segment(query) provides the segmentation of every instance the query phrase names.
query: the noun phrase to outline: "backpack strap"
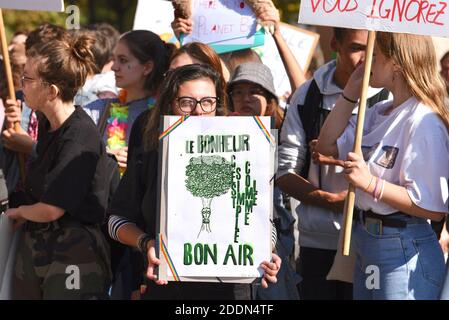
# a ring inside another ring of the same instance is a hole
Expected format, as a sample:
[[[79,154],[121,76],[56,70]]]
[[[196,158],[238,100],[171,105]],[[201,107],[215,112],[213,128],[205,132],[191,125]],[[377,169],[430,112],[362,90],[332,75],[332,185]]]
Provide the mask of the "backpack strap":
[[[315,79],[313,79],[306,94],[305,100],[303,105],[297,105],[299,116],[302,123],[305,134],[306,146],[306,160],[303,168],[300,174],[303,178],[307,179],[308,173],[310,166],[311,156],[309,146],[310,141],[317,138],[326,117],[329,112],[322,108],[323,95],[320,91]]]
[[[108,99],[105,107],[97,124],[100,134],[101,137],[103,137],[106,128],[107,120],[110,115],[110,110],[112,102],[112,99]]]
[[[386,89],[382,89],[381,91],[367,100],[367,105],[369,109],[371,107],[380,101],[387,100],[389,95],[389,91]]]

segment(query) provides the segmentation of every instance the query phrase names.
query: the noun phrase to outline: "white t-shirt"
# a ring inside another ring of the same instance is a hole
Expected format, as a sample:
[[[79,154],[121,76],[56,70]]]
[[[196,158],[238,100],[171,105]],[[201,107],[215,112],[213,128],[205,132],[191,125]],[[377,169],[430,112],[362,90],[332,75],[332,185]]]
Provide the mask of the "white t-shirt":
[[[362,151],[371,173],[391,183],[405,187],[414,204],[424,209],[439,212],[448,212],[449,145],[448,133],[442,120],[431,109],[412,97],[396,108],[388,115],[384,115],[384,111],[392,106],[392,101],[382,101],[371,108],[367,109],[362,142]],[[356,189],[356,206],[363,210],[371,210],[379,214],[387,215],[399,211],[381,201],[375,202],[371,194],[366,193],[362,190]],[[355,119],[351,119],[348,126],[337,141],[339,157],[345,160],[348,153],[352,151],[355,133]]]

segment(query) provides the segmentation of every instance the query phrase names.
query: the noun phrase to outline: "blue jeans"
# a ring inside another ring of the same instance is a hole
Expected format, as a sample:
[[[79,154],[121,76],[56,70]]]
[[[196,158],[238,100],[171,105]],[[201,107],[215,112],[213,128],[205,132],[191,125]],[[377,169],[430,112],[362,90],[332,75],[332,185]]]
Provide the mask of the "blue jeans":
[[[369,300],[434,300],[438,299],[444,282],[445,268],[443,253],[434,232],[429,224],[423,219],[410,216],[404,214],[394,218],[407,222],[406,228],[383,227],[382,235],[377,235],[369,232],[364,225],[360,216],[354,226],[353,243],[356,254],[356,264],[354,272],[354,285],[353,289],[354,299]]]

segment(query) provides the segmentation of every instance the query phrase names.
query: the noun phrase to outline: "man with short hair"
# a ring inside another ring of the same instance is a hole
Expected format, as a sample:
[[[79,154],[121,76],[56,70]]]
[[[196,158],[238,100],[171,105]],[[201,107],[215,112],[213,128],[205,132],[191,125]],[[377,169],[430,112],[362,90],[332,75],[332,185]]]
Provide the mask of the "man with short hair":
[[[298,287],[300,298],[306,300],[312,299],[317,300],[352,299],[352,284],[325,280],[332,265],[336,252],[339,232],[341,228],[343,215],[342,213],[348,185],[339,166],[331,165],[317,165],[311,162],[311,153],[308,146],[311,141],[317,137],[326,117],[334,106],[356,66],[364,60],[368,35],[368,31],[334,28],[334,35],[331,41],[331,47],[337,54],[337,58],[322,66],[314,73],[313,78],[305,83],[293,93],[281,132],[279,154],[279,166],[277,174],[277,183],[283,191],[301,202],[296,211],[298,221],[300,253],[296,271],[304,278]],[[382,91],[370,89],[368,93],[370,106],[389,95]]]

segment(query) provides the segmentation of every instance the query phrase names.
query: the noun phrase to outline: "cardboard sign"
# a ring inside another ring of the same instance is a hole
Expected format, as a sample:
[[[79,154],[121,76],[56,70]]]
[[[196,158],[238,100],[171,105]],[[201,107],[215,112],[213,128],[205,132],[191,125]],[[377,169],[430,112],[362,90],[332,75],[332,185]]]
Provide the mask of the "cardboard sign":
[[[408,33],[437,36],[449,37],[449,1],[445,0],[331,0],[302,0],[300,9],[299,22],[305,24],[312,24],[378,31]]]
[[[283,37],[304,72],[306,72],[309,66],[319,40],[319,34],[305,30],[285,23],[281,23],[280,30]],[[265,45],[256,49],[265,65],[269,67],[273,75],[274,81],[274,85],[277,95],[280,97],[291,91],[291,88],[287,73],[275,43],[271,36],[267,36],[265,40]]]
[[[64,0],[0,0],[0,8],[8,9],[25,10],[51,11],[64,12]]]
[[[250,7],[246,4],[244,0],[192,0],[192,19],[194,24],[192,33],[184,36],[181,42],[186,43],[197,41],[211,45],[218,53],[222,53],[247,48],[263,45],[264,35],[262,31],[256,32],[256,18]]]
[[[135,16],[133,30],[149,30],[159,35],[163,41],[179,44],[171,26],[171,23],[174,19],[174,10],[171,1],[159,0],[139,0],[138,3]]]
[[[11,265],[14,260],[15,249],[14,242],[14,233],[12,225],[12,221],[5,214],[0,214],[0,300],[9,299],[10,290],[11,274]]]
[[[163,121],[164,135],[160,148],[161,152],[160,171],[160,192],[159,257],[162,263],[159,267],[159,278],[173,281],[250,282],[264,273],[259,267],[260,263],[271,259],[271,224],[273,196],[272,190],[273,184],[275,143],[269,130],[271,119],[267,117],[190,117],[166,116]]]

